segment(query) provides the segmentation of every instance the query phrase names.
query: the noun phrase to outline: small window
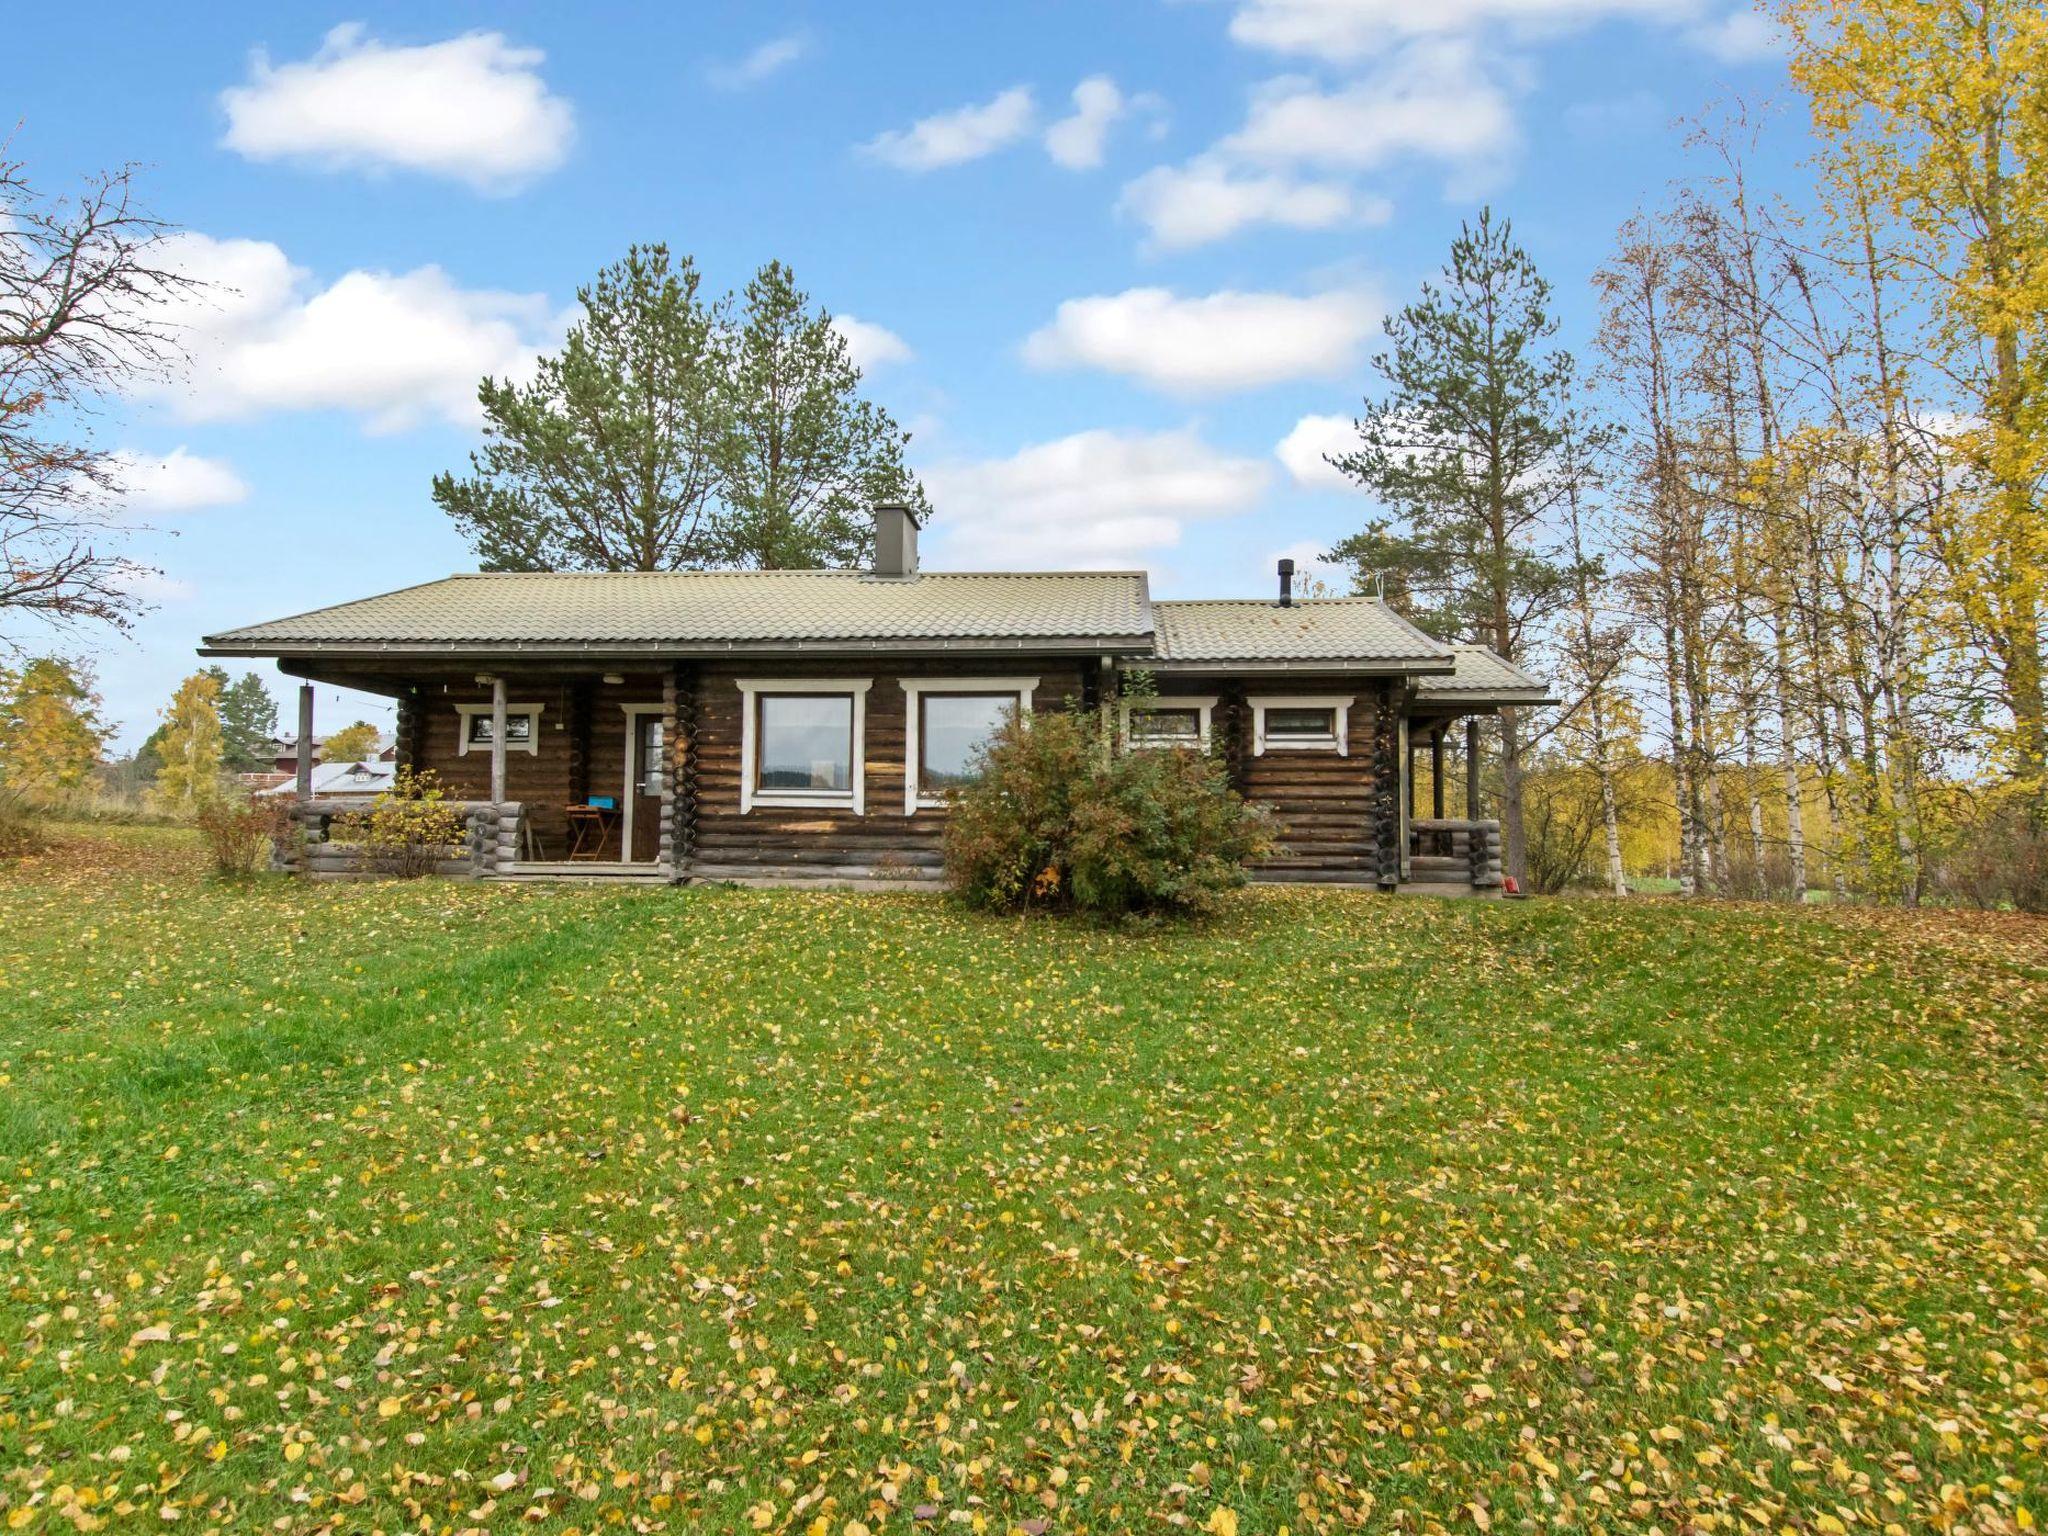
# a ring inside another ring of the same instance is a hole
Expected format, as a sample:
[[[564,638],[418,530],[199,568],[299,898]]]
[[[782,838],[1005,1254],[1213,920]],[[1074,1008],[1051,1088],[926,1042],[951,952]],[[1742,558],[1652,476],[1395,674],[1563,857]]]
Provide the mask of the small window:
[[[516,703],[507,705],[505,716],[505,750],[536,755],[539,751],[539,721],[544,705],[536,703]],[[492,750],[493,706],[487,703],[455,705],[459,716],[458,755],[466,755],[472,752],[488,753]]]
[[[1312,738],[1323,740],[1333,739],[1335,734],[1335,711],[1327,708],[1277,708],[1266,712],[1266,732],[1269,739],[1295,739]]]
[[[533,718],[531,714],[507,713],[506,720],[506,742],[508,746],[529,744],[532,739]],[[492,713],[472,714],[469,719],[469,745],[485,747],[491,746],[494,721]]]
[[[921,794],[935,798],[971,782],[978,775],[978,751],[1019,708],[1018,694],[919,693],[917,700],[920,715],[918,772]]]
[[[761,694],[758,699],[756,792],[767,797],[782,793],[852,795],[854,699],[844,694]]]
[[[1195,707],[1142,706],[1131,709],[1128,738],[1131,745],[1141,747],[1176,747],[1199,748],[1202,742],[1202,713]]]
[[[1124,747],[1133,749],[1181,748],[1202,751],[1210,746],[1211,729],[1218,698],[1213,695],[1168,694],[1126,698],[1121,705],[1121,736]]]
[[[1331,752],[1339,756],[1348,756],[1347,739],[1349,713],[1354,696],[1254,696],[1251,701],[1254,715],[1255,756],[1271,751]]]

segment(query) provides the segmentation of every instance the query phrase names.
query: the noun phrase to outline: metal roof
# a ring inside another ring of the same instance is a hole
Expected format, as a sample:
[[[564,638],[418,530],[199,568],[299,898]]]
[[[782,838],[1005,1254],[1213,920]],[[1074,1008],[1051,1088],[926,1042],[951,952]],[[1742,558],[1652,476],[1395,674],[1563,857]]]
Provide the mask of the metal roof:
[[[1554,703],[1545,684],[1484,646],[1460,642],[1450,647],[1454,654],[1455,669],[1448,675],[1424,676],[1417,681],[1417,704],[1501,703],[1514,704]]]
[[[863,572],[806,570],[627,573],[478,573],[461,575],[206,637],[207,650],[232,654],[486,650],[556,652],[771,648],[832,643],[996,643],[1019,640],[1104,643],[1107,649],[1144,650],[1152,630],[1146,578],[1143,572],[923,573],[908,579],[877,579]]]
[[[1450,671],[1451,649],[1420,630],[1376,597],[1300,599],[1285,607],[1268,600],[1161,601],[1151,605],[1156,633],[1155,655],[1162,666],[1191,666],[1203,663],[1282,663],[1409,672]]]
[[[1481,646],[1440,643],[1373,597],[1303,599],[1286,607],[1260,600],[1150,602],[1144,572],[927,572],[908,579],[879,579],[860,571],[714,571],[641,573],[468,573],[206,637],[209,654],[305,657],[516,653],[546,655],[775,653],[796,650],[1038,648],[1121,652],[1139,665],[1184,670],[1380,672],[1417,678],[1417,704],[1525,703],[1546,699],[1545,685]]]

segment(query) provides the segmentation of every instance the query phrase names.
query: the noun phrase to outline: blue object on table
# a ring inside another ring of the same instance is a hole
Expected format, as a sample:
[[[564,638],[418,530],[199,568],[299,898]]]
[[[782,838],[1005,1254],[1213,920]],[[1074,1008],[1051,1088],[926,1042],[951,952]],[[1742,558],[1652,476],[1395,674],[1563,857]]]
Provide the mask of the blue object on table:
[[[594,795],[587,798],[587,804],[593,808],[604,809],[617,809],[617,799],[613,796],[600,796]]]

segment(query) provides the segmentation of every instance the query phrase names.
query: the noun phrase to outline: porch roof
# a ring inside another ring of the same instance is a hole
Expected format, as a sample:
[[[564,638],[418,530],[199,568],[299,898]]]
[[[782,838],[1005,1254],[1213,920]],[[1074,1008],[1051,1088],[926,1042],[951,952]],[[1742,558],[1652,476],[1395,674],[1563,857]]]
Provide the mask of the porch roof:
[[[793,570],[630,573],[467,573],[206,637],[205,653],[230,655],[415,654],[513,651],[532,654],[702,653],[901,643],[911,646],[998,647],[1022,641],[1125,652],[1148,650],[1152,643],[1151,609],[1144,572],[924,573],[905,579],[879,579],[858,571]]]
[[[1416,707],[1425,710],[1433,706],[1476,707],[1555,704],[1548,686],[1483,645],[1457,642],[1449,647],[1454,657],[1454,669],[1448,675],[1424,676],[1416,682]]]

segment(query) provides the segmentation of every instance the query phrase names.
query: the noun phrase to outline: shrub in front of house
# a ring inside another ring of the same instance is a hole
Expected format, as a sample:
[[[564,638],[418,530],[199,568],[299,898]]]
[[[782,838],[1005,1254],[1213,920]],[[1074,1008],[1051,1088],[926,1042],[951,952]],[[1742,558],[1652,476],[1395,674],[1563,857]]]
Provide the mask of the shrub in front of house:
[[[954,794],[943,850],[948,884],[968,904],[992,910],[1072,910],[1110,917],[1147,912],[1199,913],[1245,882],[1245,864],[1271,848],[1270,818],[1231,790],[1220,763],[1205,754],[1176,748],[1115,753],[1095,718],[1061,711],[1007,722],[983,749],[977,778]]]
[[[227,878],[249,878],[268,865],[272,848],[290,826],[290,803],[281,797],[261,799],[220,794],[202,801],[192,818],[217,874]]]
[[[441,861],[455,856],[465,830],[462,810],[445,803],[445,793],[434,773],[398,768],[391,788],[379,796],[370,809],[337,820],[337,832],[360,848],[363,863],[369,868],[404,880],[432,875]]]

